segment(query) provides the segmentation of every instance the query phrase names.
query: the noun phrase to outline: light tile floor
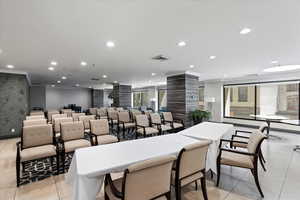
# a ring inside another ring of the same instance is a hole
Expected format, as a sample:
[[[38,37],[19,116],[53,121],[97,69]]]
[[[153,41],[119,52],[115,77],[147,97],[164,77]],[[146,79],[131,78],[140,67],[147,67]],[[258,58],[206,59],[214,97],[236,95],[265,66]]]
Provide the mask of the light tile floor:
[[[293,152],[293,146],[300,143],[300,135],[281,132],[271,132],[275,135],[281,136],[283,140],[274,139],[270,139],[264,142],[263,147],[263,152],[267,162],[267,173],[260,169],[259,176],[262,189],[265,195],[265,200],[295,200],[300,199],[300,152]],[[15,143],[20,139],[10,139],[6,140],[0,140],[0,200],[67,200],[71,199],[71,193],[70,186],[64,182],[64,175],[55,176],[36,182],[32,183],[16,188],[15,160],[16,152],[16,148]],[[221,170],[220,188],[216,188],[213,181],[208,180],[208,195],[210,200],[257,200],[261,199],[255,185],[252,175],[249,170],[229,167],[224,166]],[[201,190],[195,191],[193,185],[183,188],[183,200],[203,200]],[[103,200],[103,192],[100,192],[96,200]],[[247,130],[246,128],[237,128]],[[173,194],[172,199],[175,199]]]

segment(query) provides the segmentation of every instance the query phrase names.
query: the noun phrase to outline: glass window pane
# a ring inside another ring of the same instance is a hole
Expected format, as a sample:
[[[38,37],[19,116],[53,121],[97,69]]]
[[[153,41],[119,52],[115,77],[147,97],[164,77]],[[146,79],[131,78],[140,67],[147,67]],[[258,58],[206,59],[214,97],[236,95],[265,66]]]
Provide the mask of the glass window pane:
[[[158,99],[159,111],[166,111],[167,109],[167,90],[165,89],[159,89],[158,92],[159,92],[158,95]]]
[[[204,110],[204,87],[199,87],[199,106],[198,106],[200,110]]]

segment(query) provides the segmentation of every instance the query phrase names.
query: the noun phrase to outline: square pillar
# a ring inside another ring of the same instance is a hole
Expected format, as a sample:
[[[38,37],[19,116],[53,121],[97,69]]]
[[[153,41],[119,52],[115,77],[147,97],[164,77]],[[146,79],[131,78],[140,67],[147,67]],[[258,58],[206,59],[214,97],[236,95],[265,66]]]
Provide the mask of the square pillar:
[[[118,107],[122,107],[124,108],[131,107],[131,93],[132,89],[131,85],[126,85],[114,84],[113,89],[113,106]]]

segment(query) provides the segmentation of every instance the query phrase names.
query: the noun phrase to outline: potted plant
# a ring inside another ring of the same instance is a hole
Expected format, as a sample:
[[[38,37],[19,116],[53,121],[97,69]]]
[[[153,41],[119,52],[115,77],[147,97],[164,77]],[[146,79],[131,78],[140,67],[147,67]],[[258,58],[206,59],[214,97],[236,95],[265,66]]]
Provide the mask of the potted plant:
[[[194,110],[196,111],[192,111],[191,114],[193,121],[194,124],[198,124],[202,122],[204,120],[208,120],[211,114],[210,112],[199,110]]]

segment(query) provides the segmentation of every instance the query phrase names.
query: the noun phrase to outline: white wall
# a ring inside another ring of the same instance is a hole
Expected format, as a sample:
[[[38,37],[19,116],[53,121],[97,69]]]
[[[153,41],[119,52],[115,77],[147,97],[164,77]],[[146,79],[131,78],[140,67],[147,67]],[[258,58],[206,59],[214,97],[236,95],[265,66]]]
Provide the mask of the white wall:
[[[91,91],[90,89],[78,88],[58,88],[46,87],[46,108],[47,110],[54,109],[59,109],[70,104],[76,104],[77,106],[81,106],[84,110],[89,108],[90,106],[91,108],[92,98]]]
[[[45,109],[45,95],[46,89],[45,91],[45,86],[31,86],[29,92],[30,90],[30,105],[31,109],[34,107],[41,107],[41,108]]]
[[[222,121],[223,103],[223,84],[220,82],[208,82],[204,84],[204,92],[205,110],[211,111],[211,120],[220,122]],[[210,98],[214,98],[216,102],[210,103],[206,100]],[[211,104],[211,109],[213,110],[208,110],[210,109],[209,104]]]

